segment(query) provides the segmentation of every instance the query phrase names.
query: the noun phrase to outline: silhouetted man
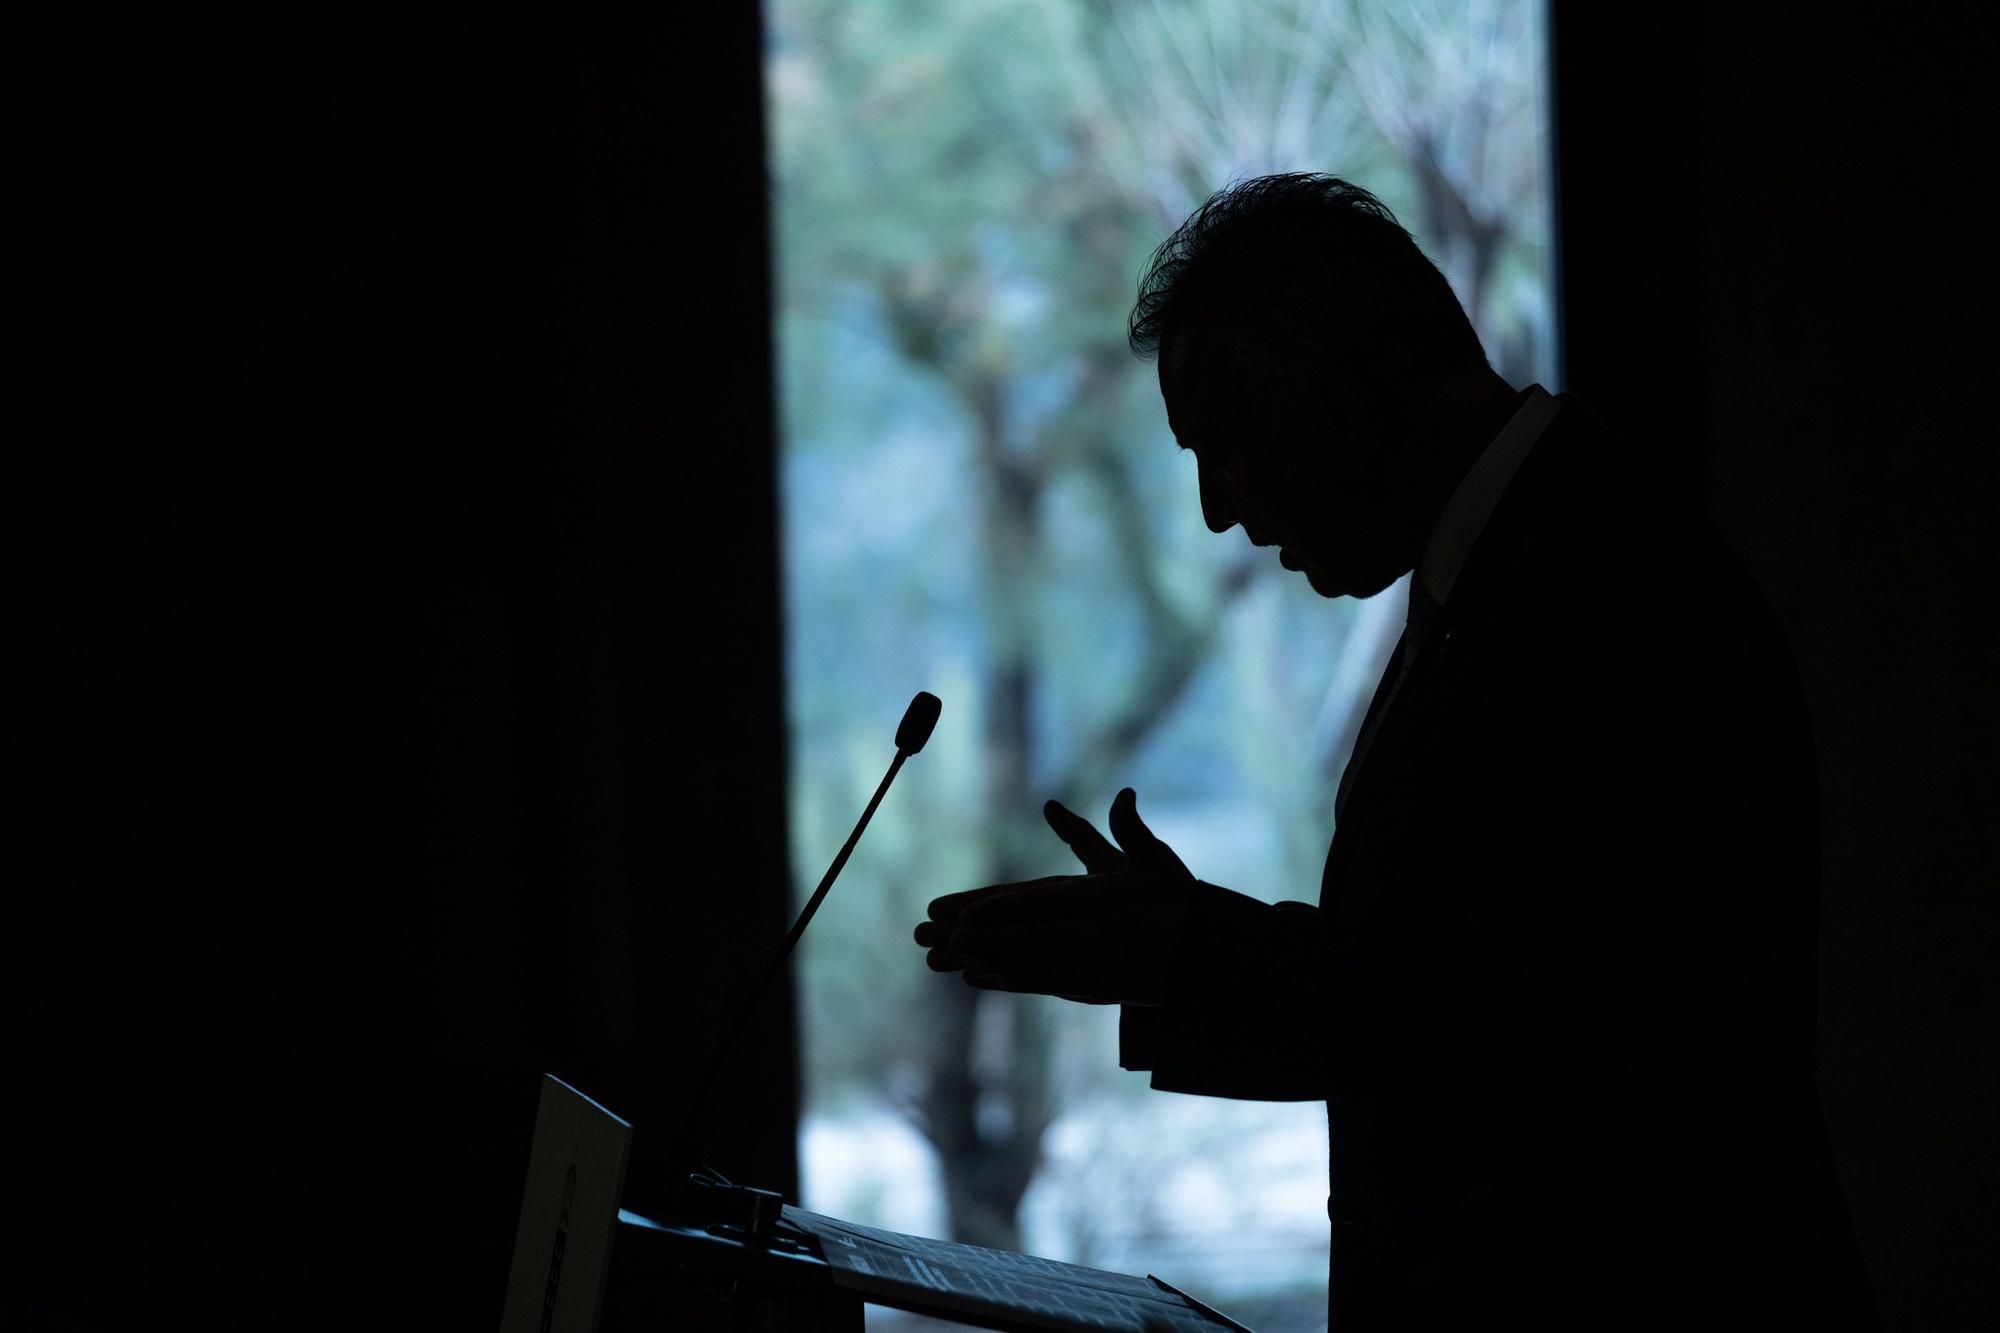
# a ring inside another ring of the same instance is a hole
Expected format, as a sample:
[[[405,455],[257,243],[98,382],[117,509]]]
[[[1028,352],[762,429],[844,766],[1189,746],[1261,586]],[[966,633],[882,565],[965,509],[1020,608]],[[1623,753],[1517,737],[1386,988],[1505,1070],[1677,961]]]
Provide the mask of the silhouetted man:
[[[1134,351],[1156,355],[1170,426],[1195,457],[1207,525],[1242,529],[1325,596],[1373,596],[1413,569],[1408,620],[1342,778],[1319,904],[1268,904],[1198,880],[1142,823],[1129,788],[1110,807],[1111,840],[1053,801],[1045,814],[1088,872],[941,897],[916,933],[933,966],[981,987],[1121,1005],[1121,1062],[1166,1090],[1243,1098],[1327,1100],[1332,1158],[1330,1320],[1333,1329],[1870,1327],[1874,1317],[1821,1126],[1813,1073],[1818,798],[1807,713],[1786,640],[1757,590],[1659,458],[1621,442],[1573,395],[1513,389],[1493,372],[1449,285],[1372,195],[1325,175],[1249,180],[1212,198],[1156,252],[1131,321]]]

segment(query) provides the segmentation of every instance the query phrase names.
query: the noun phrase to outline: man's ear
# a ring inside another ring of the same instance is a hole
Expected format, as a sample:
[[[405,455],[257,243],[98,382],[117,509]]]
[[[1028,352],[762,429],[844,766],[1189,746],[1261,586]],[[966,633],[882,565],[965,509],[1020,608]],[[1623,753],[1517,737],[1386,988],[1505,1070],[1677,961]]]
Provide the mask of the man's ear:
[[[1326,431],[1339,445],[1352,463],[1364,467],[1373,466],[1385,434],[1385,413],[1387,408],[1377,387],[1367,379],[1335,363],[1326,363],[1316,383],[1316,408]]]

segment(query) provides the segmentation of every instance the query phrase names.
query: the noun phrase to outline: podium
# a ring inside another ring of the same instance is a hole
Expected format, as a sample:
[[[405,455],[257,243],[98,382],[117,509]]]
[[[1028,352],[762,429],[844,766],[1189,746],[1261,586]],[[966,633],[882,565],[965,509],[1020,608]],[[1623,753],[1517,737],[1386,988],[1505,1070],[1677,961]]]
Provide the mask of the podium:
[[[620,1206],[632,1126],[551,1075],[543,1077],[501,1324],[504,1333],[595,1333],[608,1288],[672,1288],[686,1305],[712,1301],[709,1323],[748,1333],[860,1333],[871,1303],[978,1328],[1078,1333],[1142,1330],[1152,1333],[1248,1333],[1243,1326],[1151,1275],[1142,1278],[1022,1254],[881,1230],[789,1206],[772,1192],[733,1186],[705,1172],[692,1177],[678,1216],[650,1218]]]

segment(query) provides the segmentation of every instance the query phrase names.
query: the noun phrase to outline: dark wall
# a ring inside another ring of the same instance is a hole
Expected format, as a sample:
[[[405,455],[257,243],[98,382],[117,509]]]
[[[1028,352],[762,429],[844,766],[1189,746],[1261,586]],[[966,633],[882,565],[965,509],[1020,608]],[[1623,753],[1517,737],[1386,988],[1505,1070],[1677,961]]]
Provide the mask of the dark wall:
[[[5,951],[8,1156],[2,1291],[23,1326],[418,1327],[411,1300],[445,1326],[491,1327],[498,1310],[537,1072],[561,1073],[639,1125],[632,1200],[655,1198],[679,1113],[715,1023],[784,926],[787,883],[757,7],[723,5],[574,15],[561,7],[135,9],[33,28],[21,37],[32,140],[17,273],[25,290],[6,510],[17,546],[7,656],[25,681],[10,697]],[[775,992],[720,1094],[710,1147],[736,1178],[792,1189],[793,1065],[787,992]]]
[[[2000,914],[1996,901],[1996,663],[1995,401],[1996,217],[1980,181],[1996,134],[1989,95],[1992,34],[1974,30],[1963,7],[1908,7],[1870,24],[1767,6],[1683,6],[1677,17],[1562,1],[1555,5],[1570,385],[1656,442],[1680,438],[1720,524],[1754,568],[1793,638],[1814,711],[1824,817],[1820,1085],[1843,1180],[1888,1329],[1988,1328],[2000,1319],[1993,1192],[2000,1170],[1992,1117],[2000,1101],[2000,1010],[1991,981]]]

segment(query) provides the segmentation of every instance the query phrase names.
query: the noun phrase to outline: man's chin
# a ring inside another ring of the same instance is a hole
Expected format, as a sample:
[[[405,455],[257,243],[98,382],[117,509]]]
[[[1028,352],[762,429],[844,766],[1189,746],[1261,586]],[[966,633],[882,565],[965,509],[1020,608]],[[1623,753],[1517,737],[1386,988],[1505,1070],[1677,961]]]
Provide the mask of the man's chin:
[[[1346,596],[1362,599],[1373,597],[1395,583],[1401,573],[1382,577],[1351,572],[1336,577],[1315,566],[1301,562],[1301,568],[1314,592],[1323,597],[1331,599]]]
[[[1323,574],[1311,567],[1301,569],[1314,593],[1326,598],[1336,598],[1347,594],[1345,590],[1337,586]]]

